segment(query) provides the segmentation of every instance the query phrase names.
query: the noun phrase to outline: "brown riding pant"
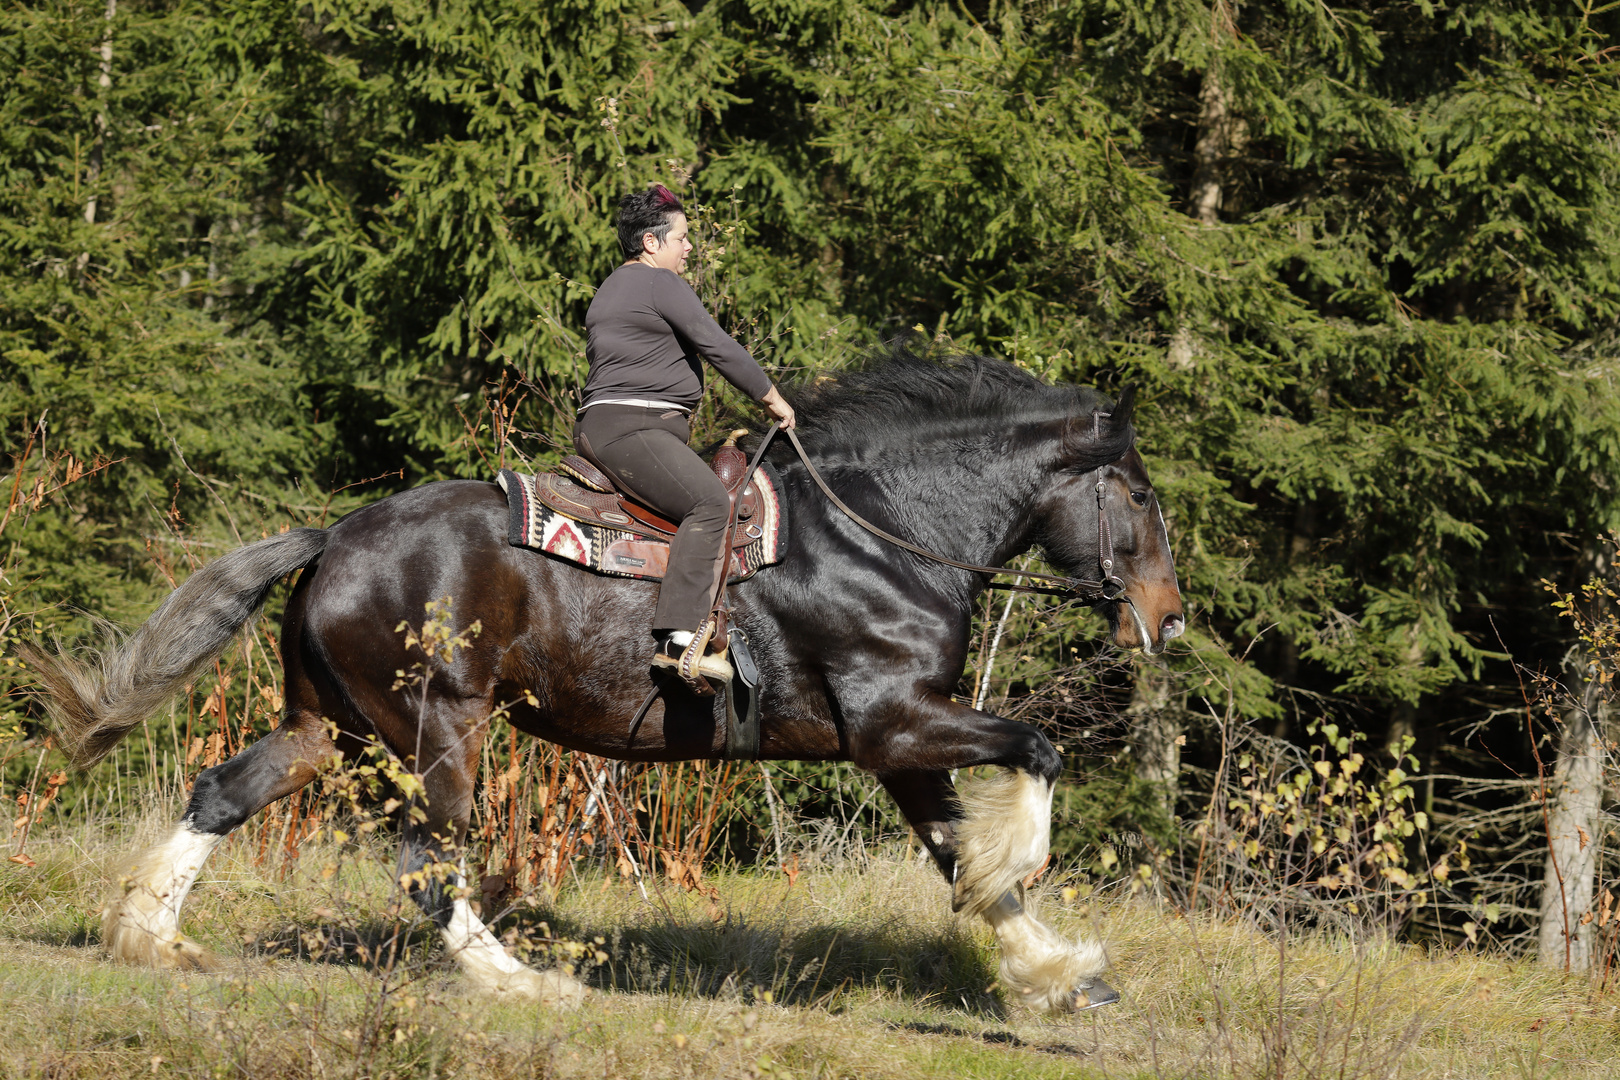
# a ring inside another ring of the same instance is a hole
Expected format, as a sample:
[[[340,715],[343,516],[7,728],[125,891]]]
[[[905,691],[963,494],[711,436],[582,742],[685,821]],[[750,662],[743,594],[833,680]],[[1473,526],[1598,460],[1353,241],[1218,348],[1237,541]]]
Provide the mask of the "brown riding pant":
[[[712,609],[726,565],[724,548],[730,513],[727,491],[710,466],[686,445],[690,434],[687,418],[679,411],[606,404],[582,410],[573,433],[578,452],[600,468],[624,491],[678,525],[652,625],[653,632],[697,629]]]

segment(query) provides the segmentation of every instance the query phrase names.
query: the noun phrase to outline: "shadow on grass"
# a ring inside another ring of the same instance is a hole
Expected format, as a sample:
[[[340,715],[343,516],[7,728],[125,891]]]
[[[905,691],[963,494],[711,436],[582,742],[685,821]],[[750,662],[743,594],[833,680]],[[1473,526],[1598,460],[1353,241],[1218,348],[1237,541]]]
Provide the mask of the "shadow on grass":
[[[564,960],[575,964],[577,976],[598,991],[757,1001],[841,1011],[849,994],[874,990],[919,1006],[944,1005],[989,1019],[1004,1020],[1007,1010],[989,987],[996,979],[991,960],[966,932],[929,933],[898,920],[875,927],[818,925],[785,927],[775,920],[761,925],[733,914],[720,923],[668,921],[612,928],[603,936],[572,917],[527,908],[499,919],[491,929],[539,968]],[[371,969],[412,964],[440,971],[450,966],[433,925],[420,917],[407,922],[378,916],[359,921],[329,920],[314,924],[288,924],[248,940],[249,954]],[[556,943],[583,942],[590,946],[582,958]],[[592,958],[599,949],[608,956],[604,962]]]
[[[581,941],[606,953],[608,960],[574,959],[579,978],[598,991],[779,1003],[841,1012],[849,994],[875,990],[915,1005],[960,1008],[972,1015],[998,1021],[1006,1019],[1007,1009],[989,988],[996,978],[989,960],[966,934],[925,934],[900,925],[876,930],[817,925],[786,930],[774,925],[758,926],[734,917],[720,923],[667,923],[614,929],[598,944],[589,929],[567,918],[543,921],[534,909],[503,918],[494,929],[504,940],[530,943],[528,961],[538,967],[551,966],[547,943]],[[410,967],[444,972],[453,968],[432,925],[422,918],[406,923],[380,916],[354,922],[291,923],[248,937],[245,952],[250,956],[356,967],[373,971]]]
[[[383,917],[374,917],[354,923],[287,924],[271,931],[249,936],[245,942],[248,955],[264,959],[294,959],[306,962],[358,967],[373,971],[423,964],[439,969],[445,965],[437,933],[419,919],[407,923]]]
[[[928,1035],[941,1035],[978,1040],[991,1045],[999,1045],[1062,1056],[1084,1057],[1094,1053],[1097,1047],[1093,1047],[1089,1050],[1067,1043],[1040,1044],[1027,1042],[1010,1031],[993,1031],[977,1032],[946,1024],[933,1024],[913,1021],[909,1022],[888,1022],[885,1026],[892,1030]]]
[[[50,926],[30,927],[14,935],[19,940],[47,946],[80,948],[100,945],[100,929],[87,922],[74,922],[71,926],[65,927]]]
[[[598,991],[778,1003],[842,1013],[850,996],[873,991],[916,1006],[957,1008],[987,1020],[1004,1021],[1008,1011],[990,987],[996,980],[992,959],[966,932],[926,930],[901,921],[855,927],[821,924],[787,926],[773,919],[760,924],[733,914],[721,922],[669,920],[613,928],[603,937],[575,918],[528,908],[500,919],[493,928],[507,943],[528,943],[528,961],[539,968],[553,965],[553,955],[576,964],[578,977]],[[342,917],[282,923],[271,928],[244,927],[232,940],[215,937],[214,948],[256,959],[286,959],[380,971],[446,972],[453,968],[433,924],[423,916],[391,916],[385,911],[357,918]],[[82,947],[99,943],[99,928],[79,919],[24,935],[40,944]],[[591,945],[583,959],[547,946],[557,942],[583,942]],[[608,956],[604,962],[591,958],[598,949]]]
[[[996,978],[991,960],[965,931],[926,932],[896,919],[887,925],[854,927],[819,924],[787,926],[773,920],[758,924],[732,913],[722,921],[665,921],[611,929],[599,946],[609,959],[581,965],[580,976],[597,990],[723,999],[768,1000],[778,1004],[819,1007],[833,1013],[842,1011],[844,998],[854,992],[876,990],[917,1005],[945,1003],[978,1016],[1003,1019],[1007,1010],[989,988]],[[567,919],[541,924],[521,913],[501,922],[502,928],[516,928],[520,935],[548,928],[560,939],[596,941],[591,929]]]

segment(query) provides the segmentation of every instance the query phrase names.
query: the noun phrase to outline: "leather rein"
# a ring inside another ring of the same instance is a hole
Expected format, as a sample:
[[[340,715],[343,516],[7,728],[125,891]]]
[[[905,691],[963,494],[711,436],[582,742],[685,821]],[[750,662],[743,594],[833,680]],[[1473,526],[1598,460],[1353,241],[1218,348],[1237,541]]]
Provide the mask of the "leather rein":
[[[1092,602],[1109,602],[1124,599],[1125,582],[1114,573],[1113,545],[1105,511],[1106,487],[1099,465],[1095,489],[1098,513],[1098,531],[1100,580],[1069,577],[1029,571],[979,565],[960,561],[928,550],[894,535],[869,522],[850,507],[831,489],[810,460],[795,431],[789,429],[786,434],[815,484],[832,504],[863,529],[889,543],[930,560],[978,574],[1019,576],[1031,581],[1051,583],[1044,585],[1024,585],[1008,583],[990,583],[989,588],[1020,592],[1055,595]],[[781,425],[773,423],[756,450],[739,490],[743,491]]]

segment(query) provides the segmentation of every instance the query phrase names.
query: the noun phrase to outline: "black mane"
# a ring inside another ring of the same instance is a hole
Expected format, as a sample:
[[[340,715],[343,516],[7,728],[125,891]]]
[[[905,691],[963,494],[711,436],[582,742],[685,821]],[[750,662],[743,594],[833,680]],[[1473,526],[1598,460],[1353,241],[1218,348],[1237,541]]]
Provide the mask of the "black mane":
[[[868,454],[888,448],[913,448],[937,435],[961,432],[964,426],[988,428],[1061,419],[1112,408],[1112,400],[1092,388],[1045,383],[1008,361],[963,351],[934,349],[920,355],[903,339],[867,352],[853,368],[817,377],[789,393],[806,446],[824,452],[855,446]]]

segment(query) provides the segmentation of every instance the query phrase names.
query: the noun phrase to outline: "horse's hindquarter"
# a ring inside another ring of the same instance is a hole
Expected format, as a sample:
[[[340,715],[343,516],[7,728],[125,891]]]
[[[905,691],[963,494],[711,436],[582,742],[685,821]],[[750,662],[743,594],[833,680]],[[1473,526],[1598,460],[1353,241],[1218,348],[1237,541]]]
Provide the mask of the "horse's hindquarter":
[[[413,673],[420,663],[429,673],[429,712],[462,711],[470,719],[490,696],[493,644],[510,633],[522,589],[503,559],[505,499],[496,485],[453,480],[412,489],[357,510],[333,526],[323,556],[302,581],[289,611],[287,630],[301,633],[298,654],[324,670],[311,673],[317,685],[326,676],[340,691],[354,715],[348,725],[361,734],[375,732],[391,743],[418,720],[421,696],[395,688],[399,672]],[[402,622],[421,635],[431,604],[448,601],[450,628],[461,634],[476,620],[482,629],[451,666],[428,660],[420,648],[407,648]]]

